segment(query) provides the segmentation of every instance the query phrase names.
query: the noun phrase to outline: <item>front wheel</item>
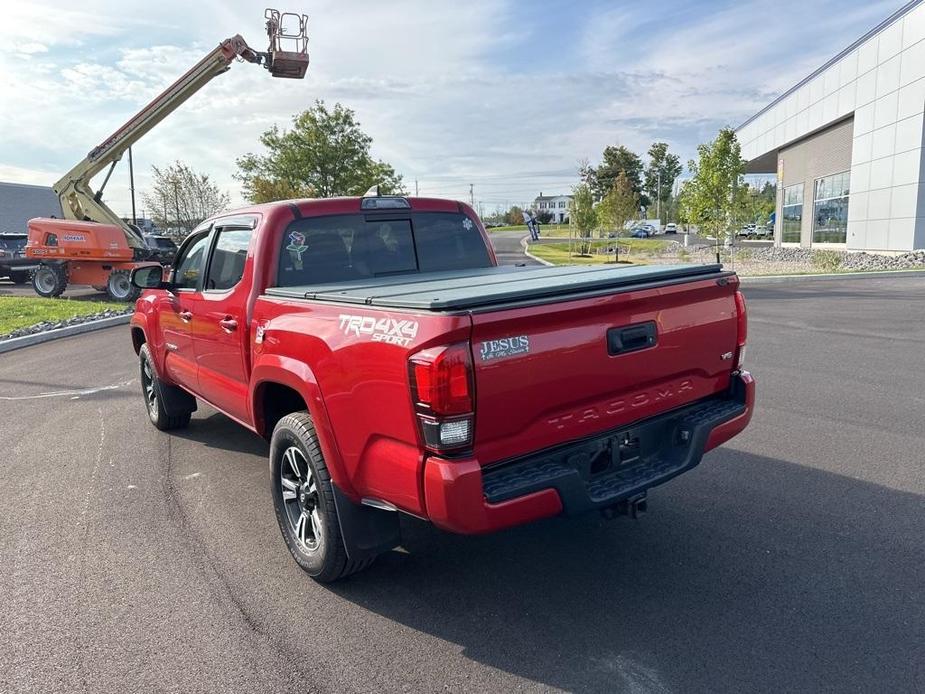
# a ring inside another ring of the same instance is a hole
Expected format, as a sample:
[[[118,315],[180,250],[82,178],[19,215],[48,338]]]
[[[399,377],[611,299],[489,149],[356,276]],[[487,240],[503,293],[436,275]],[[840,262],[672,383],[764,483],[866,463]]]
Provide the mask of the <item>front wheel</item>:
[[[32,280],[34,290],[39,295],[46,298],[54,298],[60,296],[67,286],[68,279],[64,266],[60,265],[42,264],[35,270]]]
[[[310,415],[305,412],[296,412],[283,417],[275,427],[271,440],[270,459],[272,492],[277,519],[284,540],[295,561],[314,579],[321,582],[332,582],[364,568],[372,562],[372,558],[352,562],[347,555],[335,506],[332,482],[321,451]]]
[[[122,301],[126,302],[136,300],[140,295],[140,289],[131,284],[130,277],[130,272],[126,270],[113,270],[109,275],[106,287],[106,292],[113,301]]]
[[[140,373],[140,379],[147,412],[150,420],[155,427],[162,431],[184,428],[190,424],[191,412],[187,411],[171,415],[165,407],[164,398],[164,389],[174,387],[162,383],[158,379],[148,345],[144,343],[139,351]]]

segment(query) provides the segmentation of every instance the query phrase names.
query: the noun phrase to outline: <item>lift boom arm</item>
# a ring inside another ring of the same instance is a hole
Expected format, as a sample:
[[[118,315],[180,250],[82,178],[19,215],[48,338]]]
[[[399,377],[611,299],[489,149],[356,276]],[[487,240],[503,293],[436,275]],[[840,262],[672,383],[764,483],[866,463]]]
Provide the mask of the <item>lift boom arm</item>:
[[[275,10],[266,10],[266,17],[270,44],[268,52],[259,52],[252,49],[239,34],[222,42],[186,73],[93,150],[54,185],[65,218],[114,224],[122,228],[131,249],[145,249],[145,242],[139,233],[125,222],[102,201],[102,193],[114,167],[125,151],[214,78],[228,70],[236,58],[265,66],[276,77],[303,78],[308,64],[306,24],[308,19],[303,15],[281,15]],[[284,34],[281,27],[281,17],[297,17],[298,33]],[[111,167],[99,191],[95,194],[89,185],[91,179],[107,167]],[[280,39],[295,40],[295,51],[283,51],[280,47]]]

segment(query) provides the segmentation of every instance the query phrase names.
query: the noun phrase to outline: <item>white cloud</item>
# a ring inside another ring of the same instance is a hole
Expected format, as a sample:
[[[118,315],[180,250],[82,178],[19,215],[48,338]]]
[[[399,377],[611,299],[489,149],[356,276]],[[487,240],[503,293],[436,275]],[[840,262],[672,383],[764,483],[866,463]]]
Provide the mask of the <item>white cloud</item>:
[[[256,147],[259,134],[273,123],[287,125],[291,116],[321,98],[350,106],[374,140],[374,153],[403,171],[409,184],[419,178],[423,193],[468,198],[468,182],[476,183],[476,197],[492,204],[528,200],[537,193],[564,190],[573,180],[578,158],[596,158],[606,144],[623,143],[643,153],[656,138],[668,141],[686,158],[720,126],[751,114],[889,12],[884,2],[847,8],[828,0],[800,11],[825,20],[825,31],[791,23],[797,2],[770,4],[746,0],[711,13],[701,4],[628,2],[596,12],[576,6],[571,20],[585,25],[573,46],[545,42],[523,20],[524,6],[503,0],[456,3],[397,0],[390,3],[320,1],[310,6],[310,71],[305,81],[274,80],[253,65],[235,64],[134,147],[137,190],[148,186],[150,166],[180,159],[210,174],[239,201],[233,159]],[[17,180],[50,174],[56,179],[223,38],[239,32],[258,50],[265,45],[261,7],[245,1],[210,3],[85,0],[79,9],[19,2],[0,23],[0,38],[22,47],[40,43],[49,50],[0,55],[0,79],[6,96],[0,103],[0,175]],[[499,47],[525,55],[558,50],[552,71],[497,58]],[[107,188],[107,198],[118,211],[128,211],[127,172],[120,168]]]

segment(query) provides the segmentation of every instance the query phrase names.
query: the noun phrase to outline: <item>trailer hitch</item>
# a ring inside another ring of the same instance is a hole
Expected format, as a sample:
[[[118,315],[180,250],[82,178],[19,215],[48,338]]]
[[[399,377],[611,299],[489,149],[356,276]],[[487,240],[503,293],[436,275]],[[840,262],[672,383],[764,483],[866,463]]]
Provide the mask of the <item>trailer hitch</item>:
[[[639,516],[647,511],[647,493],[643,492],[622,500],[613,505],[602,508],[601,513],[606,519],[612,519],[621,516],[626,516],[633,519],[638,519]]]

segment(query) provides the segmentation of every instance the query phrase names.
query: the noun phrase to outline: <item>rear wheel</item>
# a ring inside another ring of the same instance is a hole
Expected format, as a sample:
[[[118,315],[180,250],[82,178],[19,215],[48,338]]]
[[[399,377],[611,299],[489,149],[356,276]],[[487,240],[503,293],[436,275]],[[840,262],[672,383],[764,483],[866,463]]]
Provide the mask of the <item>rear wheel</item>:
[[[67,274],[63,265],[59,265],[41,264],[35,271],[32,278],[33,287],[36,293],[43,297],[52,298],[60,296],[67,286]]]
[[[130,279],[130,272],[126,270],[113,270],[108,277],[106,288],[106,292],[113,301],[135,301],[140,295],[140,289],[132,285]]]
[[[352,562],[347,555],[335,506],[332,482],[321,451],[310,415],[305,412],[296,412],[282,418],[275,427],[271,440],[270,460],[272,492],[277,519],[284,539],[295,561],[314,579],[321,582],[332,582],[363,569],[373,562],[373,557]]]
[[[144,344],[139,351],[140,371],[140,379],[147,412],[150,420],[157,429],[164,431],[175,429],[184,428],[189,424],[191,417],[191,412],[184,412],[172,415],[168,414],[164,404],[164,390],[173,387],[162,383],[157,376],[148,346]]]

